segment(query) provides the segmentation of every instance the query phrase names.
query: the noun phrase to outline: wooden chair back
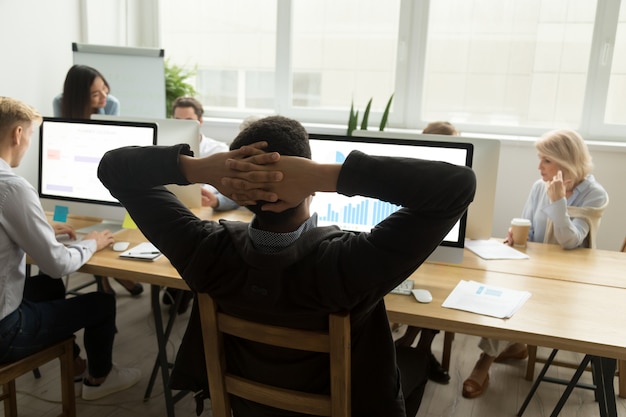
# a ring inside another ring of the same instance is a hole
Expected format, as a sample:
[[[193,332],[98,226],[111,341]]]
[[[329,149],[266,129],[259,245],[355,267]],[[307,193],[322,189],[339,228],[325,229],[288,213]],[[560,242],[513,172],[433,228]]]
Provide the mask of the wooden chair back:
[[[347,417],[351,415],[351,382],[350,321],[349,314],[329,314],[329,332],[303,330],[263,324],[230,316],[218,310],[217,305],[207,293],[197,293],[201,320],[207,371],[213,417],[231,417],[230,394],[279,409],[320,416]],[[226,364],[226,354],[223,342],[223,333],[265,344],[308,351],[330,353],[330,395],[320,395],[285,389],[264,384],[229,373]]]
[[[2,392],[0,398],[4,403],[4,417],[15,417],[18,415],[17,410],[17,403],[15,381],[18,377],[35,369],[51,361],[58,357],[60,361],[62,400],[62,412],[59,417],[76,417],[76,410],[74,388],[74,365],[73,348],[74,336],[73,336],[24,358],[16,361],[0,365],[0,385],[2,385]]]

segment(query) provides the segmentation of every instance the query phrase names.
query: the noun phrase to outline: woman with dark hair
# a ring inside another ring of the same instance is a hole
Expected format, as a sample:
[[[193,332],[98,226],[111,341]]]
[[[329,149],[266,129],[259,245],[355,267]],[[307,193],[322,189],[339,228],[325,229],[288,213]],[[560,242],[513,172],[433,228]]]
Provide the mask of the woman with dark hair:
[[[74,65],[68,70],[64,84],[63,93],[55,97],[53,101],[53,113],[55,117],[61,117],[71,119],[90,119],[92,114],[120,115],[120,105],[118,99],[109,94],[110,86],[104,77],[97,69],[84,65]],[[127,280],[115,279],[133,296],[137,296],[143,292],[143,285]],[[115,295],[114,291],[109,282],[107,277],[100,277],[103,291]]]
[[[110,86],[102,74],[97,70],[91,67],[84,65],[73,65],[68,72],[64,84],[63,93],[55,97],[53,101],[53,116],[58,117],[77,119],[89,119],[92,114],[120,115],[120,105],[118,99],[110,94]]]

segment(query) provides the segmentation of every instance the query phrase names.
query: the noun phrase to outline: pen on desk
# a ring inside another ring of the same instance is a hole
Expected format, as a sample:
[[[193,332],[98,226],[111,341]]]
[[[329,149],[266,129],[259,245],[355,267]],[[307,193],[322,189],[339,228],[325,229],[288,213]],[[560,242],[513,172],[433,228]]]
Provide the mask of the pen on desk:
[[[129,252],[128,254],[129,256],[136,255],[155,255],[161,253],[158,251],[153,251],[149,252]]]

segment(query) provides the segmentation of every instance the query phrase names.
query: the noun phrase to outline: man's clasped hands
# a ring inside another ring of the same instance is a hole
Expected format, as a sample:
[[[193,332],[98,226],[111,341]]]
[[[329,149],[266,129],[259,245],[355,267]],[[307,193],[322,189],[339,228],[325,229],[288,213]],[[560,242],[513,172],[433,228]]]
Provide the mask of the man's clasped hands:
[[[258,202],[262,203],[262,210],[280,212],[296,206],[305,198],[320,189],[315,187],[316,179],[319,188],[319,177],[316,177],[314,167],[320,168],[319,164],[308,159],[299,157],[282,156],[276,152],[266,152],[267,142],[257,142],[257,143],[227,152],[214,154],[201,158],[197,158],[181,155],[180,158],[189,158],[194,159],[193,163],[180,165],[183,174],[190,183],[204,183],[213,184],[220,192],[242,205],[252,205]],[[328,190],[332,191],[337,184],[328,184]]]

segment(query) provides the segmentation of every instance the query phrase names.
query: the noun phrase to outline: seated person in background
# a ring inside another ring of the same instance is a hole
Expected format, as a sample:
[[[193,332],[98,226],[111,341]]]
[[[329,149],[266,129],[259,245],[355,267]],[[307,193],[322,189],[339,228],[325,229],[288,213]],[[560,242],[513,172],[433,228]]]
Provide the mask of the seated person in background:
[[[608,195],[602,186],[597,182],[592,174],[592,159],[585,142],[579,134],[571,130],[556,130],[544,134],[536,143],[541,178],[534,183],[520,217],[532,220],[528,240],[534,242],[544,242],[549,221],[553,224],[554,238],[563,249],[571,249],[585,246],[591,227],[585,220],[568,216],[568,206],[581,207],[603,207],[608,201]],[[498,340],[482,338],[478,346],[483,350],[472,372],[463,385],[463,397],[472,398],[482,395],[488,384],[490,367],[493,362],[502,362],[513,359],[525,359],[528,355],[526,344],[516,343],[505,345]],[[509,229],[505,243],[513,245],[513,238]]]
[[[174,101],[172,110],[173,118],[177,119],[192,120],[196,120],[202,127],[203,121],[203,114],[204,112],[202,104],[196,99],[192,97],[179,97]],[[205,184],[202,189],[203,199],[202,205],[210,207],[217,211],[223,211],[232,210],[240,207],[236,202],[221,194],[211,185]],[[201,133],[199,151],[201,157],[210,155],[215,153],[228,151],[228,144],[208,137]]]
[[[266,116],[256,115],[250,115],[243,119],[239,126],[239,131],[241,131],[248,127],[251,124],[258,120]]]
[[[74,344],[75,374],[81,382],[77,390],[84,400],[93,400],[130,387],[140,380],[142,374],[138,369],[120,368],[112,364],[112,351],[115,332],[116,298],[101,292],[94,292],[66,299],[62,276],[76,271],[96,252],[106,247],[115,240],[109,231],[89,233],[78,243],[66,247],[55,239],[55,234],[68,234],[75,239],[74,230],[66,225],[50,226],[35,190],[25,179],[16,175],[11,169],[19,165],[30,144],[33,129],[41,122],[41,116],[36,110],[17,100],[0,96],[0,264],[4,270],[0,278],[0,363],[12,362],[30,355],[46,347],[69,337],[84,328],[84,344],[87,355],[87,362],[80,357],[80,348]],[[42,273],[32,277],[25,278],[25,252],[30,255]]]
[[[430,363],[429,370],[429,379],[440,384],[448,384],[450,379],[450,375],[436,358],[432,352],[431,346],[434,338],[439,332],[439,330],[421,328],[413,326],[408,326],[403,336],[396,340],[396,346],[412,346],[419,332],[421,334],[416,349],[425,351],[428,355]],[[456,128],[449,122],[445,121],[436,121],[428,124],[423,130],[422,134],[434,134],[456,136],[460,134]]]
[[[442,135],[457,136],[461,134],[452,123],[445,121],[436,121],[430,123],[423,129],[422,134],[435,134]]]
[[[394,347],[382,298],[423,263],[466,210],[475,193],[475,176],[470,169],[441,162],[395,157],[375,157],[353,150],[342,164],[320,164],[312,161],[307,132],[297,121],[276,115],[260,119],[239,133],[231,145],[232,152],[200,158],[189,157],[189,146],[134,148],[123,148],[107,152],[99,166],[99,179],[122,202],[147,238],[164,253],[195,292],[208,292],[225,312],[264,323],[314,329],[327,327],[327,315],[332,312],[350,311],[352,328],[352,411],[354,416],[416,416],[427,379],[428,358],[416,349]],[[321,393],[329,391],[327,356],[276,349],[250,345],[230,336],[225,340],[235,367],[252,379],[289,388]],[[402,206],[368,233],[344,232],[335,226],[317,227],[317,215],[309,212],[310,201],[316,191],[375,197]],[[212,183],[255,213],[252,223],[200,220],[160,185],[172,183]],[[199,392],[207,389],[198,312],[195,305],[172,372],[171,387]],[[273,410],[232,397],[233,415],[274,415]]]
[[[110,86],[102,74],[94,68],[84,65],[73,65],[69,70],[66,76],[63,89],[63,93],[55,97],[53,101],[53,116],[74,119],[90,119],[91,114],[120,115],[120,105],[118,99],[110,94]]]
[[[118,100],[110,94],[110,85],[104,77],[97,69],[84,65],[73,65],[68,71],[64,82],[63,93],[55,97],[53,101],[53,116],[71,119],[90,119],[92,114],[120,115],[120,105]],[[132,296],[137,296],[143,292],[143,285],[128,280],[116,279]],[[108,277],[96,276],[102,291],[115,295],[114,291],[109,282]]]
[[[201,103],[193,97],[183,96],[176,99],[172,106],[172,114],[174,119],[191,120],[196,120],[202,127],[203,121],[203,115],[204,111]],[[201,189],[202,195],[202,205],[206,207],[210,207],[217,211],[224,211],[237,209],[239,206],[236,202],[220,193],[216,188],[208,184],[204,184]],[[190,303],[193,298],[193,294],[189,291],[180,290],[172,288],[166,287],[163,296],[163,303],[167,305],[173,304],[178,294],[183,293],[180,303],[177,310],[177,314],[184,314],[188,309]],[[208,137],[201,133],[200,137],[199,152],[201,157],[210,155],[215,153],[228,151],[228,144]]]

